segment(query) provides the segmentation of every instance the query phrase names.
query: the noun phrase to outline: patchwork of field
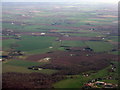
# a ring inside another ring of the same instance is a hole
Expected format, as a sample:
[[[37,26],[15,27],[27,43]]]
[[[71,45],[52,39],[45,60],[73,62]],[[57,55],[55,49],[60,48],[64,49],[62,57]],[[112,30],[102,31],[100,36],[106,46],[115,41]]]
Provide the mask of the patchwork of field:
[[[1,34],[2,44],[0,47],[2,54],[1,59],[2,57],[3,69],[3,77],[10,77],[3,79],[4,87],[19,87],[24,86],[25,88],[29,87],[34,88],[80,88],[84,87],[84,84],[93,79],[98,78],[104,78],[112,75],[114,79],[101,80],[108,83],[118,84],[117,70],[112,72],[107,69],[111,69],[111,61],[113,65],[114,64],[117,69],[120,68],[117,66],[119,54],[120,55],[118,46],[120,42],[119,39],[117,20],[118,15],[117,14],[116,6],[110,4],[102,5],[104,4],[96,5],[76,3],[17,3],[3,3],[2,22],[2,26],[3,30]],[[82,75],[84,73],[90,73],[90,76],[86,77]],[[21,84],[20,78],[25,78]],[[7,81],[11,81],[18,84],[12,84]],[[15,82],[12,76],[16,76]],[[27,78],[24,77],[30,76]]]
[[[34,54],[36,50],[36,53],[38,51],[45,52],[43,51],[49,49],[50,46],[52,46],[52,41],[53,43],[56,38],[54,37],[35,37],[27,36],[23,36],[22,38],[23,40],[17,42],[18,45],[21,45],[18,47],[16,47],[16,50],[27,51],[25,52],[29,51],[27,52],[32,52],[32,50]]]

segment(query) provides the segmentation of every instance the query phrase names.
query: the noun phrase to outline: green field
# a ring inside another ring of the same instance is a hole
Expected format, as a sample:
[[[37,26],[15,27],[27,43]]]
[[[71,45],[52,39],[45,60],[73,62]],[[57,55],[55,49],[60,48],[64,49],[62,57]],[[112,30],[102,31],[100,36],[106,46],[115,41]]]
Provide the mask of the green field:
[[[34,62],[32,61],[19,60],[11,60],[9,61],[8,61],[2,64],[8,65],[19,66],[25,67],[34,66],[45,64],[45,63]]]
[[[83,47],[87,45],[83,42],[85,41],[62,41],[62,45],[65,46],[78,47]]]
[[[101,41],[87,41],[86,44],[96,52],[100,52],[109,51],[113,49],[113,45],[109,43]]]
[[[2,27],[5,28],[16,30],[18,31],[19,29],[19,31],[23,29],[23,26],[19,25],[17,25],[9,23],[4,23],[3,22]]]
[[[58,71],[56,70],[47,69],[37,70],[30,70],[25,67],[19,66],[7,65],[3,65],[3,69],[2,67],[3,73],[9,72],[13,72],[26,73],[33,73],[34,72],[46,74],[52,74]]]
[[[31,70],[26,68],[33,66],[37,66],[42,65],[47,63],[42,63],[29,61],[21,60],[11,60],[3,63],[3,67],[2,70],[3,68],[3,73],[8,72],[14,72],[27,73],[37,72],[47,74],[51,74],[57,72],[57,70],[48,69],[36,70]]]
[[[20,50],[25,52],[26,53],[30,54],[43,53],[50,51],[59,50],[63,50],[65,49],[59,46],[61,45],[60,42],[54,41],[58,38],[56,37],[42,36],[22,36],[21,39],[22,40],[10,39],[3,40],[2,45],[3,43],[3,50],[10,50],[12,47],[16,49],[16,50]],[[49,48],[49,47],[53,47],[54,48]]]
[[[105,36],[98,32],[89,32],[89,31],[85,33],[72,33],[67,35],[75,36],[88,37],[99,37],[97,36],[101,37]]]
[[[50,49],[48,48],[52,46],[52,44],[56,38],[57,37],[53,37],[41,36],[36,37],[38,36],[34,37],[36,36],[22,36],[22,40],[17,42],[17,44],[20,46],[16,47],[16,50],[19,50],[27,52],[29,52],[33,53],[31,52],[36,53],[34,52],[39,53],[46,51],[49,51]]]
[[[3,50],[8,50],[12,47],[10,46],[16,42],[16,40],[14,39],[7,39],[2,41],[2,46]]]

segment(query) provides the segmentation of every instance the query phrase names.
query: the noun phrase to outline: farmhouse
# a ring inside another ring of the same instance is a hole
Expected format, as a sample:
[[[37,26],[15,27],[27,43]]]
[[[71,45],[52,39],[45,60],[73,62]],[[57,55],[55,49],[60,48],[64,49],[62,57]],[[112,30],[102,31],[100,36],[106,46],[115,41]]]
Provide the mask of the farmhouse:
[[[47,33],[41,33],[41,35],[45,35]]]
[[[40,33],[32,33],[33,36],[40,36],[42,34]]]
[[[97,85],[104,85],[106,83],[104,82],[98,81],[94,83]]]
[[[42,34],[42,36],[46,34],[47,33],[32,33],[33,36],[41,36]]]
[[[46,58],[40,59],[39,62],[50,62],[48,61],[52,58],[47,57]]]
[[[12,22],[11,24],[13,25],[15,23]]]
[[[63,36],[68,37],[70,36],[66,34]]]
[[[50,49],[54,47],[49,47]]]
[[[74,56],[76,54],[70,54],[70,56]]]
[[[87,73],[82,73],[84,77],[88,77],[90,75]]]
[[[101,81],[98,81],[94,82],[90,82],[84,85],[85,86],[90,86],[92,88],[100,88],[98,87],[107,88],[113,88],[117,87],[117,84],[107,83]]]

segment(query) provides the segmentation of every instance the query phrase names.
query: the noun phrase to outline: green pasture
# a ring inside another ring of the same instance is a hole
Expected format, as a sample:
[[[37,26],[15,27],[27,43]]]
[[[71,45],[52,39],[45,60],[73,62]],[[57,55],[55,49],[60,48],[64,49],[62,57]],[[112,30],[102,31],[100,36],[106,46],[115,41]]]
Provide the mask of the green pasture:
[[[3,73],[9,72],[13,72],[26,73],[33,73],[34,72],[46,74],[52,74],[58,71],[50,69],[34,70],[30,70],[25,67],[17,66],[7,65],[3,65],[2,69]]]
[[[51,26],[45,25],[26,25],[23,29],[24,31],[22,32],[28,31],[26,32],[32,31],[36,32],[41,31],[46,32],[47,31],[48,32],[50,30],[55,29],[53,30],[58,29],[65,29],[63,28],[54,26],[50,25]]]
[[[2,28],[12,29],[15,30],[20,30],[18,31],[23,30],[24,26],[14,24],[8,23],[3,23],[2,26]]]
[[[63,27],[58,27],[54,25],[51,25],[52,23],[49,23],[49,25],[40,25],[40,23],[39,24],[37,23],[37,24],[33,22],[32,23],[36,25],[28,25],[26,24],[26,25],[17,25],[17,24],[11,24],[11,23],[3,23],[3,26],[2,26],[3,28],[11,29],[15,31],[19,31],[19,32],[33,32],[34,31],[34,32],[39,32],[39,31],[42,31],[45,32],[53,29],[55,30],[55,29],[61,30],[62,29],[64,30],[65,29],[65,30],[70,30]],[[41,23],[41,24],[46,24],[46,23]],[[47,21],[46,21],[47,22]],[[54,22],[53,23],[54,23]]]
[[[89,41],[85,42],[86,44],[87,45],[91,48],[96,52],[100,52],[109,51],[113,49],[113,45],[107,42],[99,41]]]
[[[55,41],[56,39],[56,37],[44,36],[22,36],[22,40],[17,41],[16,44],[19,46],[14,49],[19,50],[20,50],[25,52],[29,54],[44,53],[50,51],[60,50],[64,50],[65,49],[60,47],[60,42]],[[50,48],[51,47],[53,48]]]
[[[44,63],[36,62],[24,60],[9,60],[11,61],[7,61],[4,63],[2,64],[5,65],[3,64],[7,65],[18,66],[25,67],[36,66],[41,65],[46,63]]]
[[[27,73],[37,72],[45,74],[51,74],[57,72],[57,70],[48,69],[36,70],[31,70],[27,68],[31,66],[36,66],[46,64],[44,63],[30,61],[20,60],[11,60],[9,61],[3,62],[2,69],[3,69],[3,73],[8,72],[14,72]]]
[[[85,41],[63,41],[62,40],[61,45],[65,46],[78,47],[83,47],[87,45],[83,42]]]
[[[87,30],[83,31],[85,33],[71,33],[67,35],[75,36],[88,37],[99,37],[97,36],[103,37],[105,35],[100,34],[102,33],[96,32],[85,31]],[[81,32],[82,32],[82,31],[81,30]]]
[[[44,53],[50,51],[59,50],[63,50],[65,49],[59,46],[61,45],[60,42],[54,41],[58,38],[54,37],[46,36],[29,36],[25,35],[27,36],[21,36],[21,40],[11,39],[7,39],[2,41],[2,46],[0,47],[3,47],[3,50],[8,50],[12,48],[10,47],[14,47],[14,49],[24,51],[24,52],[29,54]],[[48,48],[51,47],[53,48]]]
[[[114,42],[120,42],[119,36],[111,36],[105,39],[106,40],[110,40]]]
[[[2,46],[3,50],[8,50],[12,47],[10,46],[16,42],[16,40],[14,39],[5,39],[7,40],[2,40]]]
[[[40,50],[44,50],[50,48],[48,47],[52,46],[52,41],[53,43],[56,38],[55,37],[41,36],[22,36],[22,40],[17,42],[17,44],[20,46],[16,48],[17,50],[28,51]]]

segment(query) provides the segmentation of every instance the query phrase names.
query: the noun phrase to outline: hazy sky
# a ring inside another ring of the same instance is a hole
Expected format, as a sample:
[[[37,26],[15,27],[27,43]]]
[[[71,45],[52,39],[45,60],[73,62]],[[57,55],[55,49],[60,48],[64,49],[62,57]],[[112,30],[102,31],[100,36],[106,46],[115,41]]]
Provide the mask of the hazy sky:
[[[115,3],[119,1],[120,1],[120,0],[0,0],[3,2],[78,2],[82,1],[86,2],[90,1],[88,2],[101,2],[112,3],[116,2]]]

